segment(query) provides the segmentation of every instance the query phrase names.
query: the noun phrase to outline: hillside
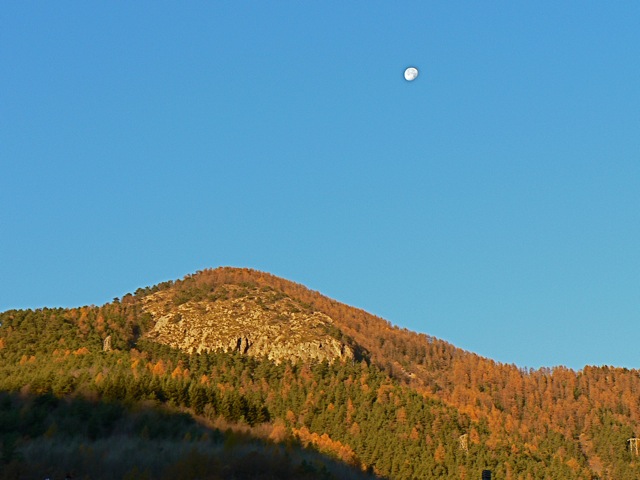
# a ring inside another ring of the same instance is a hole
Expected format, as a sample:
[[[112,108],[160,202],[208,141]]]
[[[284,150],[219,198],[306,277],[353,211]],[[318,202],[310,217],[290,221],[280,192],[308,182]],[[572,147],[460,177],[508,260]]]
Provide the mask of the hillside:
[[[233,434],[255,439],[256,462],[269,446],[296,450],[289,472],[304,470],[309,478],[356,478],[360,475],[390,478],[480,478],[481,469],[493,469],[495,478],[514,479],[640,479],[640,461],[627,447],[627,439],[635,437],[640,419],[640,372],[610,367],[586,367],[578,372],[564,368],[525,370],[486,359],[435,338],[392,326],[389,322],[333,300],[290,281],[248,269],[217,268],[140,290],[100,307],[11,311],[0,314],[0,389],[6,392],[1,420],[3,463],[15,469],[24,468],[30,458],[47,458],[53,439],[84,459],[83,441],[96,447],[123,434],[134,444],[149,438],[138,418],[160,409],[167,414],[186,414],[204,429],[195,433],[190,425],[178,437],[158,434],[154,441],[168,441],[177,455],[167,465],[149,464],[147,478],[161,478],[180,462],[199,466],[201,473],[189,478],[217,478],[225,458],[243,458],[251,441],[228,440]],[[103,418],[86,417],[97,425],[91,432],[62,426],[53,413],[43,413],[39,404],[54,401],[58,406],[88,401],[97,413],[117,404],[121,423],[116,431],[100,427]],[[15,426],[36,424],[31,435]],[[231,477],[228,470],[223,478],[257,478],[238,473]],[[266,478],[289,478],[277,472]]]

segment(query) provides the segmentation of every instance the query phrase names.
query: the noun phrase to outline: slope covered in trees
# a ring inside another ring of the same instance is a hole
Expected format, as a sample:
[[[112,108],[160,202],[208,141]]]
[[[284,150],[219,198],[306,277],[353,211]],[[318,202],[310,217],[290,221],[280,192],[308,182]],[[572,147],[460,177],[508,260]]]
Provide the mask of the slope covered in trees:
[[[254,270],[223,268],[199,272],[182,280],[143,289],[101,307],[3,312],[0,316],[0,390],[13,393],[2,401],[1,427],[3,451],[4,464],[14,464],[50,437],[75,431],[54,415],[45,416],[31,435],[15,428],[39,402],[55,402],[56,409],[88,402],[101,407],[118,405],[120,431],[104,430],[99,418],[78,431],[92,442],[118,434],[164,441],[165,437],[140,428],[141,406],[186,414],[200,422],[184,428],[181,438],[165,438],[185,446],[174,449],[185,453],[173,460],[200,464],[197,455],[231,448],[215,427],[226,426],[286,449],[307,447],[342,464],[350,475],[374,475],[391,478],[479,478],[482,469],[493,469],[496,478],[515,479],[561,478],[570,479],[614,478],[623,480],[640,478],[640,462],[628,450],[626,440],[635,436],[638,423],[640,382],[638,372],[607,367],[588,367],[579,372],[561,368],[526,371],[465,352],[441,340],[395,327],[382,319],[337,302],[297,284]],[[335,335],[358,350],[358,361],[344,362],[277,363],[236,353],[211,352],[191,355],[144,339],[154,320],[142,309],[145,296],[160,290],[169,291],[176,306],[194,300],[215,302],[224,295],[228,284],[241,286],[248,296],[267,291],[294,298],[297,307],[320,312],[334,319]],[[328,478],[337,467],[318,460],[292,462],[291,469],[307,468],[311,475]],[[111,336],[111,352],[102,351],[105,337]],[[209,464],[210,479],[221,473]],[[160,467],[149,475],[161,479]],[[208,433],[197,429],[198,425],[209,427]]]

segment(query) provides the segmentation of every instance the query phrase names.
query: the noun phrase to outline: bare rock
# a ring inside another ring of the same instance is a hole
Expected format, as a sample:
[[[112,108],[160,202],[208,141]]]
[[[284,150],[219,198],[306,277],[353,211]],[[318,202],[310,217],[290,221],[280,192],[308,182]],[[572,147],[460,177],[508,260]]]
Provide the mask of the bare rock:
[[[104,339],[103,344],[103,350],[104,352],[108,352],[112,351],[112,342],[111,335],[109,335]]]
[[[192,300],[176,305],[172,300],[172,291],[160,291],[145,298],[144,310],[150,314],[156,323],[146,336],[150,339],[192,353],[208,351],[238,352],[246,355],[266,357],[278,363],[288,360],[294,361],[325,360],[332,361],[336,359],[348,360],[354,358],[353,350],[334,336],[333,320],[325,314],[305,308],[290,298],[253,288],[247,294],[247,289],[232,285],[224,285],[229,292],[228,298],[212,300]]]

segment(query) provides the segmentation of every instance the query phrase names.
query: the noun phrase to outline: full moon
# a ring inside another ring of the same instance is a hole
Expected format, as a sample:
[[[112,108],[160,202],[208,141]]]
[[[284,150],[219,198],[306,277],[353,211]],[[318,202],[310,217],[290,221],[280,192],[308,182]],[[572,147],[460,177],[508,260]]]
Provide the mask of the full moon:
[[[412,81],[416,79],[419,73],[416,67],[408,67],[404,72],[404,76],[405,80],[410,81]]]

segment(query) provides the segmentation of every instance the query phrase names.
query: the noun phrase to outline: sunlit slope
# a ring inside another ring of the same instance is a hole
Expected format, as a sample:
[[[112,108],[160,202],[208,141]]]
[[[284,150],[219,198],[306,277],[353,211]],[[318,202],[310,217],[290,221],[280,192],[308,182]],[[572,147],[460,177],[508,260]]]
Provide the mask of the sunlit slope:
[[[575,440],[577,456],[589,457],[589,463],[598,473],[607,469],[601,465],[619,462],[625,469],[637,466],[627,447],[627,439],[634,436],[640,422],[640,376],[638,371],[612,367],[586,367],[578,372],[562,367],[525,370],[512,365],[502,364],[455,347],[446,341],[393,326],[387,321],[359,309],[338,302],[298,284],[265,273],[246,269],[221,268],[200,272],[168,287],[179,292],[205,290],[210,286],[229,284],[253,285],[257,288],[271,288],[306,306],[310,311],[319,312],[332,319],[332,323],[361,355],[399,381],[428,396],[439,399],[467,414],[474,420],[485,422],[492,433],[490,445],[496,448],[527,450],[534,456],[542,438],[551,434]]]
[[[185,411],[213,425],[223,422],[279,443],[299,442],[347,464],[388,478],[477,478],[482,468],[492,468],[498,478],[586,478],[609,475],[622,479],[640,478],[640,465],[626,443],[637,434],[640,384],[638,372],[608,367],[588,367],[579,372],[561,368],[525,371],[459,349],[443,340],[397,328],[382,319],[333,300],[293,282],[249,269],[217,268],[140,290],[100,307],[11,311],[0,313],[0,388],[35,396],[52,395],[58,398],[87,398],[97,402],[118,400],[130,406],[150,401],[165,408]]]

